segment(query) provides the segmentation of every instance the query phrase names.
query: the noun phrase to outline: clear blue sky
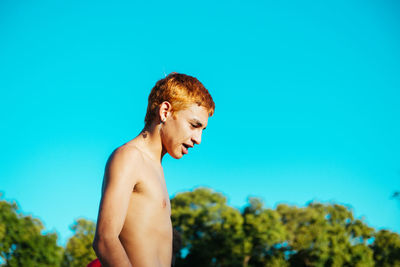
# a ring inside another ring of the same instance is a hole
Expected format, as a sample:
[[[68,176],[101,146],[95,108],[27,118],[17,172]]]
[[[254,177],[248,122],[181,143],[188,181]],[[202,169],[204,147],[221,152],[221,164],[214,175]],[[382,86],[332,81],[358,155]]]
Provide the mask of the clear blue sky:
[[[62,245],[71,234],[69,227],[77,217],[96,220],[105,161],[113,149],[136,136],[142,128],[149,91],[157,80],[172,71],[194,75],[209,89],[216,103],[216,111],[203,136],[203,143],[178,162],[167,156],[163,163],[170,196],[200,186],[207,186],[225,194],[234,207],[243,207],[248,196],[262,196],[267,207],[274,208],[279,202],[302,206],[312,200],[345,204],[353,208],[356,216],[377,229],[388,229],[400,233],[400,202],[390,198],[393,192],[400,189],[400,4],[393,0],[371,1],[203,1],[195,3],[184,1],[6,1],[0,2],[0,170],[0,189],[8,200],[16,200],[24,213],[40,218],[48,230],[57,230]]]

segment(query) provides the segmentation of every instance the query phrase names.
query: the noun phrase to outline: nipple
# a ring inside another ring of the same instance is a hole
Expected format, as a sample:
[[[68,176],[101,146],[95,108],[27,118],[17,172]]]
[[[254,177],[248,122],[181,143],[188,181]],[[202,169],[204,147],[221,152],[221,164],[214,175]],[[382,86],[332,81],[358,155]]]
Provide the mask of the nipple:
[[[164,200],[163,198],[162,204],[162,208],[165,208],[167,203],[166,202],[165,198]]]

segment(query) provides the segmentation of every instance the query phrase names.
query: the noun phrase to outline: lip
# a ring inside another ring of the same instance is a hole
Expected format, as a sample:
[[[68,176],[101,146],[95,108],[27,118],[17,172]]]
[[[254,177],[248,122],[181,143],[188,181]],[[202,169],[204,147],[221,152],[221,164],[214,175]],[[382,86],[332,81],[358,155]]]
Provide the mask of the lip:
[[[182,146],[182,153],[184,154],[188,154],[188,150],[183,144]]]

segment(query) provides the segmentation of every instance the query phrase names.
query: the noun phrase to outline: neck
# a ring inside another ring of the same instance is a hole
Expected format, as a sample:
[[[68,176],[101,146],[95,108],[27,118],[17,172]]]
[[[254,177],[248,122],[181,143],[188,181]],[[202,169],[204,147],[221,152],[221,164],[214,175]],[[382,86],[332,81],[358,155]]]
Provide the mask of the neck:
[[[145,153],[151,158],[161,163],[163,157],[166,153],[162,143],[160,132],[160,124],[153,124],[144,127],[140,134],[135,138],[136,142],[136,146]]]

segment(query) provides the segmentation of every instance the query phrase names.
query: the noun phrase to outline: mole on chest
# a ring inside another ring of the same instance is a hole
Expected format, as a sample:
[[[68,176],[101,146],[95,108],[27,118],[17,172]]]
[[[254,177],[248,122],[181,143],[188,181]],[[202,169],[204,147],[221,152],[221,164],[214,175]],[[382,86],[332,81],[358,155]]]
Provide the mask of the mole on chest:
[[[165,208],[167,204],[167,203],[166,199],[163,199],[162,202],[162,208]]]

